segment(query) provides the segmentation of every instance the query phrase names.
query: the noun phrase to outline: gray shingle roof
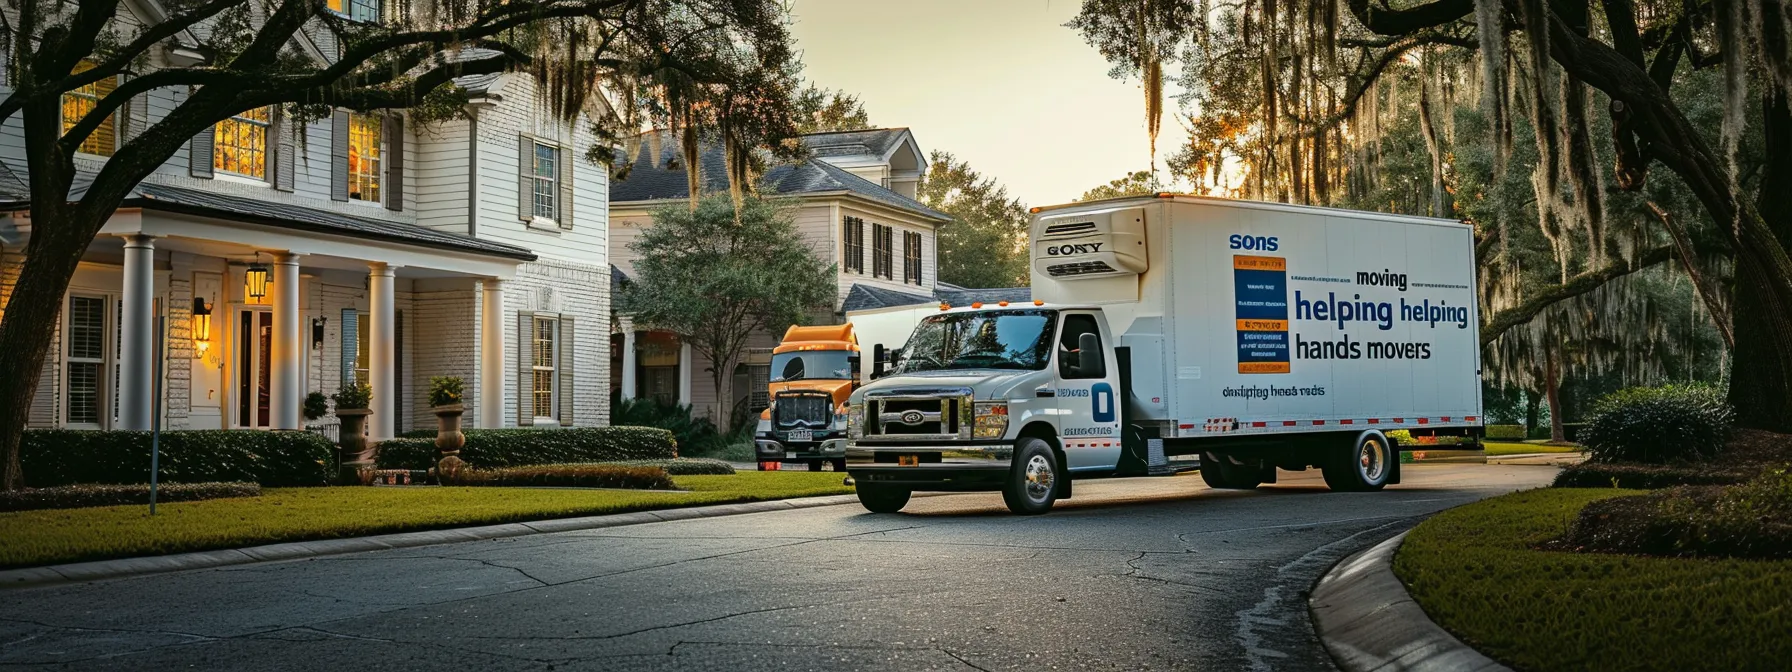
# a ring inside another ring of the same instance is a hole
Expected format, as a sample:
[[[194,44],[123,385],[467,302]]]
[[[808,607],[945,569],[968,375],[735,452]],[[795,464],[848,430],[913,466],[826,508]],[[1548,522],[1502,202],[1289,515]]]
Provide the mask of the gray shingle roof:
[[[536,254],[525,248],[436,230],[414,224],[356,216],[297,205],[168,185],[141,183],[121,202],[120,206],[204,216],[287,229],[401,243],[431,248],[528,261],[536,260]],[[71,188],[71,198],[80,198],[92,180],[92,173],[78,173]],[[27,209],[30,201],[21,193],[0,204],[0,212]],[[0,193],[11,189],[18,176],[7,179],[10,169],[0,173]]]
[[[841,310],[847,312],[901,306],[917,305],[935,302],[935,298],[922,294],[913,294],[862,284],[855,283],[850,288],[847,297],[843,300]]]
[[[948,285],[942,285],[935,290],[936,297],[940,300],[953,305],[968,305],[975,302],[996,303],[1003,301],[1014,303],[1025,303],[1033,300],[1030,287],[974,289],[958,288]]]
[[[950,217],[921,203],[820,160],[809,160],[772,166],[761,177],[758,185],[761,192],[771,195],[794,195],[844,191],[940,222],[949,221]],[[644,141],[624,179],[620,174],[612,181],[610,195],[613,204],[641,201],[688,198],[688,184],[677,137],[669,132],[661,132],[661,152],[657,161],[650,160],[651,144]],[[705,193],[719,193],[728,190],[721,142],[705,141],[700,147]]]
[[[871,155],[881,157],[887,155],[902,139],[908,132],[908,128],[886,128],[811,134],[803,136],[804,143],[810,147],[817,156],[840,156]]]

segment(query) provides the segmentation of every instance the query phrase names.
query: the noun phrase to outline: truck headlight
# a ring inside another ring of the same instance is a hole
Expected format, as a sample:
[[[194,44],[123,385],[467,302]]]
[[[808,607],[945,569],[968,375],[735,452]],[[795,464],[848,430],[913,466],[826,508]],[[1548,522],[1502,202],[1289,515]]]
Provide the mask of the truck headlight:
[[[757,436],[769,436],[772,429],[772,421],[765,418],[760,418],[757,422],[755,431]]]
[[[998,439],[1003,437],[1007,428],[1009,419],[1007,402],[1003,401],[996,402],[976,402],[973,430],[973,439]]]
[[[863,403],[855,403],[849,405],[848,417],[846,421],[848,437],[851,439],[858,439],[862,437],[865,418],[865,408]]]

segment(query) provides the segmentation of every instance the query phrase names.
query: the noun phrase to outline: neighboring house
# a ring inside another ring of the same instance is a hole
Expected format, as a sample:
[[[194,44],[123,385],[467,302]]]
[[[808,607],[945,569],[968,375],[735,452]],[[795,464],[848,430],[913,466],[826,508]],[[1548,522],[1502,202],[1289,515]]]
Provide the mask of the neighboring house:
[[[462,78],[473,100],[460,118],[421,128],[400,111],[364,115],[342,110],[301,127],[272,109],[251,110],[195,138],[128,197],[89,248],[67,294],[54,346],[46,359],[31,412],[29,426],[145,430],[151,423],[154,366],[166,380],[163,426],[174,429],[320,429],[333,421],[302,419],[300,407],[307,392],[331,393],[352,377],[373,386],[372,439],[435,426],[426,398],[431,376],[463,378],[468,427],[598,426],[608,422],[610,304],[607,168],[583,160],[593,140],[588,117],[569,125],[555,122],[526,74]],[[17,115],[0,132],[0,306],[15,285],[32,225]],[[75,161],[82,172],[98,171],[119,142],[148,127],[185,98],[185,89],[156,89],[129,104]],[[294,40],[317,59],[335,50],[311,30]],[[66,98],[65,109],[93,103],[77,91]],[[157,317],[167,318],[160,342]]]
[[[758,194],[788,206],[801,234],[823,260],[836,266],[837,297],[831,318],[838,321],[850,296],[865,291],[929,295],[936,289],[936,230],[950,218],[913,199],[927,161],[908,129],[896,128],[807,135],[802,138],[814,159],[771,166],[757,183]],[[707,372],[713,365],[694,354],[671,333],[636,331],[623,315],[613,342],[612,366],[618,369],[616,392],[621,398],[648,397],[697,406],[700,411],[714,408],[717,393]],[[650,222],[654,209],[687,202],[689,194],[677,136],[662,132],[657,142],[643,141],[627,175],[614,181],[611,194],[613,255],[619,283],[633,275],[634,252],[628,246]],[[763,407],[770,353],[784,329],[778,328],[756,340],[747,356],[736,367],[731,408],[754,410]],[[702,147],[702,174],[707,192],[727,192],[721,144],[707,141]]]

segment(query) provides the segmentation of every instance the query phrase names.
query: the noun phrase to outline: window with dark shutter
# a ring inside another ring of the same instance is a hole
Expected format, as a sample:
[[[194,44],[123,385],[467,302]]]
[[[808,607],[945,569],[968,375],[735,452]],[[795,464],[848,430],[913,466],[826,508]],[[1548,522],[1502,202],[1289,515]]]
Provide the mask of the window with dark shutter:
[[[920,233],[904,231],[904,280],[905,284],[923,285],[922,270],[922,249],[923,241]]]
[[[349,139],[350,113],[345,110],[337,110],[332,114],[331,127],[331,199],[337,201],[348,201],[350,197],[349,186],[350,182]]]
[[[291,192],[295,190],[296,150],[295,141],[294,120],[288,115],[277,109],[275,113],[274,133],[275,133],[274,185],[277,190]]]
[[[842,268],[850,272],[863,274],[865,270],[864,263],[864,221],[856,217],[845,217],[843,221],[842,239],[844,247]]]
[[[404,198],[404,119],[402,115],[394,114],[384,120],[386,158],[385,193],[386,208],[395,211],[402,211]]]
[[[558,321],[559,332],[558,347],[554,354],[558,364],[555,372],[558,400],[557,418],[562,426],[572,426],[574,422],[574,405],[575,401],[574,378],[574,318],[563,315]]]
[[[559,167],[559,194],[558,211],[556,220],[560,228],[569,230],[573,228],[573,207],[574,203],[573,184],[575,161],[574,155],[570,144],[563,144],[557,150],[560,158]]]
[[[873,276],[888,279],[894,279],[893,262],[893,231],[892,227],[879,224],[873,224]]]
[[[531,392],[534,388],[535,373],[532,364],[534,360],[536,336],[536,320],[534,314],[529,312],[518,312],[517,348],[518,360],[516,397],[517,421],[519,426],[534,426],[535,411]]]

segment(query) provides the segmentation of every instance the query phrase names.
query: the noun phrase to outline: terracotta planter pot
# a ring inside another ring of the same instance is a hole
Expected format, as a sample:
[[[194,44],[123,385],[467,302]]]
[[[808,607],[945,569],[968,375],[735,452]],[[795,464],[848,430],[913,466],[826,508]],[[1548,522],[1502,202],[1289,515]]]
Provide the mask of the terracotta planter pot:
[[[462,417],[464,410],[464,406],[460,404],[435,407],[433,411],[438,418],[438,432],[435,443],[442,457],[458,456],[466,441],[461,429]]]
[[[372,412],[367,409],[338,409],[335,414],[341,422],[339,444],[339,463],[344,469],[364,467],[371,467],[375,459],[375,448],[368,443],[366,433],[366,419]]]

